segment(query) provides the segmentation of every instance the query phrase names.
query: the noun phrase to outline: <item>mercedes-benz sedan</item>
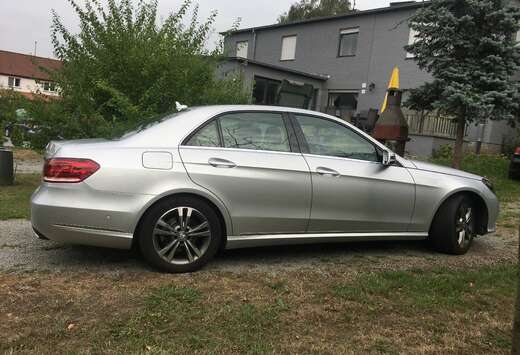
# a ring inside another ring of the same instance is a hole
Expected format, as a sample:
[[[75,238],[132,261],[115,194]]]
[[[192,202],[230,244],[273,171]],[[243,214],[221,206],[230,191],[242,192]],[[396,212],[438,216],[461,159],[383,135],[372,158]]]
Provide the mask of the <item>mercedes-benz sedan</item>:
[[[125,249],[138,246],[149,264],[167,272],[188,272],[201,268],[221,249],[286,244],[381,240],[429,240],[436,250],[452,254],[463,254],[468,250],[474,237],[494,231],[498,212],[498,202],[489,182],[484,178],[457,170],[402,158],[371,137],[340,119],[312,111],[268,106],[210,106],[190,109],[167,117],[149,126],[113,141],[87,140],[52,142],[47,147],[43,182],[32,197],[32,223],[35,234],[41,238],[64,242]]]

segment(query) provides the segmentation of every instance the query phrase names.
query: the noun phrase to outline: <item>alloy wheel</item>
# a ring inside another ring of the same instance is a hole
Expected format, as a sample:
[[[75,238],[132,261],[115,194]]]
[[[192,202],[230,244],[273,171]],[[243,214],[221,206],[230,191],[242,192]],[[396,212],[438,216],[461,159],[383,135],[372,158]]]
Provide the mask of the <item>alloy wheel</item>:
[[[211,239],[211,232],[210,225],[207,219],[201,212],[194,208],[190,207],[176,207],[163,214],[156,222],[153,232],[153,243],[155,250],[160,257],[169,263],[179,265],[183,265],[193,263],[204,255],[208,249]]]
[[[474,235],[473,226],[473,212],[471,207],[463,204],[459,208],[457,212],[456,221],[456,225],[457,241],[460,247],[464,247],[467,243],[471,242]]]

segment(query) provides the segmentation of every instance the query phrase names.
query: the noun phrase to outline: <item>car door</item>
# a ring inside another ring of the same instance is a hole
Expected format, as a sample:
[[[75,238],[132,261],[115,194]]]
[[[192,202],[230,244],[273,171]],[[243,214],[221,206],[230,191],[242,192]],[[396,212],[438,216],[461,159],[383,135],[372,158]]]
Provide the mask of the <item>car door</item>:
[[[302,233],[306,231],[310,212],[311,198],[311,181],[309,169],[302,155],[296,148],[298,146],[288,119],[281,112],[231,112],[216,117],[189,137],[180,148],[180,154],[190,178],[197,184],[209,190],[221,199],[228,209],[232,220],[234,235],[293,233]]]
[[[415,194],[415,183],[406,168],[399,166],[384,166],[380,161],[380,149],[367,139],[349,127],[330,119],[305,115],[294,115],[292,120],[312,175],[313,196],[309,232],[406,232],[410,224],[414,206]]]

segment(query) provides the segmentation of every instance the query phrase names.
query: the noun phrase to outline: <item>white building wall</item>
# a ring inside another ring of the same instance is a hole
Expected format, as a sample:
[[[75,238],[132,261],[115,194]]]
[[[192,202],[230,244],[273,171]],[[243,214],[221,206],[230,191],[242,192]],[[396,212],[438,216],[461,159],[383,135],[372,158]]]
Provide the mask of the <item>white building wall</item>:
[[[12,88],[14,91],[28,93],[39,93],[52,96],[58,96],[58,92],[45,91],[43,85],[43,81],[37,82],[36,80],[22,77],[14,77],[20,79],[20,87],[14,87]],[[8,84],[8,78],[11,76],[5,75],[0,75],[0,89],[11,89]]]

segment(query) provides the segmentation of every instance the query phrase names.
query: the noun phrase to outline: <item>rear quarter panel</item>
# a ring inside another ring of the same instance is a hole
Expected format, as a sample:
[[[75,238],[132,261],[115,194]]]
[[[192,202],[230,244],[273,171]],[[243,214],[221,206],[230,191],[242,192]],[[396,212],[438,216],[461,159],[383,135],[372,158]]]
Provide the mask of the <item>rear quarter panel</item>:
[[[209,191],[193,183],[189,178],[179,155],[177,147],[154,149],[124,146],[124,142],[111,142],[78,147],[70,146],[63,146],[55,157],[70,157],[91,159],[97,162],[101,167],[98,171],[83,182],[90,190],[92,195],[101,197],[93,200],[99,201],[99,206],[93,206],[93,210],[97,208],[105,211],[107,215],[111,213],[103,205],[104,195],[112,196],[112,203],[125,205],[112,208],[111,223],[121,230],[133,233],[140,218],[153,203],[163,198],[174,194],[187,193],[198,195],[211,201],[220,211],[223,216],[227,231],[232,232],[232,225],[225,205]],[[160,168],[144,167],[143,162],[143,154],[151,152],[168,153],[171,157],[171,165],[159,164]],[[129,204],[129,200],[137,202]],[[116,211],[125,211],[120,214]]]

